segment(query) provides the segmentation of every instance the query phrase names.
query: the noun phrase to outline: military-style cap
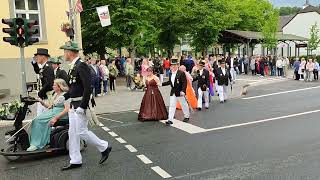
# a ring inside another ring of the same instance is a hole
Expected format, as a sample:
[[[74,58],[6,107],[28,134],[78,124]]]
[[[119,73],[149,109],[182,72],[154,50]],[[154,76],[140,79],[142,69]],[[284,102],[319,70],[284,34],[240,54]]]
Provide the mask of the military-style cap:
[[[81,50],[81,48],[79,48],[78,44],[75,42],[73,41],[69,41],[64,44],[66,45],[61,46],[60,49],[68,50],[77,52]]]
[[[218,64],[225,64],[225,62],[226,61],[222,60],[217,61],[220,63]]]
[[[171,65],[175,65],[179,64],[178,59],[178,57],[174,56],[172,56],[170,62]]]
[[[49,62],[53,64],[61,64],[63,60],[62,59],[61,57],[52,57],[54,58],[50,58]]]

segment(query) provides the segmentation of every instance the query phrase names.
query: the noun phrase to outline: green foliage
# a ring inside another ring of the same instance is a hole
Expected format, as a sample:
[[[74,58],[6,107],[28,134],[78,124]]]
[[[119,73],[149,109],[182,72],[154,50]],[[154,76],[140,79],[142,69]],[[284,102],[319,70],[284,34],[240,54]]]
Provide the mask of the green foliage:
[[[277,9],[266,12],[266,16],[265,23],[262,29],[262,33],[264,37],[263,42],[263,46],[268,48],[271,49],[275,48],[277,45],[278,40],[276,37],[277,30],[279,21],[279,13]]]
[[[279,14],[280,12],[280,16],[291,15],[291,14],[295,14],[302,10],[302,8],[298,7],[280,7]]]
[[[319,33],[320,31],[316,22],[314,25],[313,24],[310,30],[310,38],[308,42],[308,47],[310,51],[311,49],[311,53],[314,49],[315,50],[319,47],[320,41],[320,35]]]

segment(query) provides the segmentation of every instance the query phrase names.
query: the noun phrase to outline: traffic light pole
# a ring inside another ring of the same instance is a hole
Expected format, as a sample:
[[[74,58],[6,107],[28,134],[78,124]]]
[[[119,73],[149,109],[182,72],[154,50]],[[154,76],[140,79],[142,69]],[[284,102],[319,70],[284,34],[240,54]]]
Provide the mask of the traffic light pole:
[[[24,51],[24,47],[20,47],[20,57],[21,73],[21,82],[22,92],[22,96],[25,97],[27,96],[26,78],[25,62]]]

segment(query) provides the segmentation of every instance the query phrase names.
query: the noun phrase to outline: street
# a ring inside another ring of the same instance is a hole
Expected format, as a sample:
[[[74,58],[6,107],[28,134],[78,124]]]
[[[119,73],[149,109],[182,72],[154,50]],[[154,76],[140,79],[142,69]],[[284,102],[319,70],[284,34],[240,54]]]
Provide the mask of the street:
[[[265,180],[282,179],[289,180],[320,179],[320,144],[319,121],[320,111],[318,98],[320,94],[319,90],[320,86],[317,82],[308,83],[299,81],[289,80],[249,87],[247,95],[237,99],[232,99],[223,104],[219,104],[217,100],[211,103],[210,109],[199,112],[195,110],[189,123],[178,121],[183,119],[182,113],[178,112],[176,116],[177,120],[171,128],[160,122],[138,122],[137,117],[138,106],[135,111],[126,111],[98,115],[101,122],[101,127],[96,127],[92,129],[98,136],[109,141],[114,148],[107,162],[102,165],[97,165],[100,155],[96,149],[90,146],[83,152],[83,168],[61,173],[60,168],[67,163],[70,158],[66,155],[22,158],[19,162],[8,162],[1,156],[0,163],[1,180],[14,179],[69,179],[74,180],[89,179],[136,180],[177,179],[215,179],[219,180],[244,179]],[[4,132],[9,128],[0,128],[0,138],[4,140]],[[1,149],[4,145],[4,141],[0,142]],[[168,98],[166,93],[163,98]]]

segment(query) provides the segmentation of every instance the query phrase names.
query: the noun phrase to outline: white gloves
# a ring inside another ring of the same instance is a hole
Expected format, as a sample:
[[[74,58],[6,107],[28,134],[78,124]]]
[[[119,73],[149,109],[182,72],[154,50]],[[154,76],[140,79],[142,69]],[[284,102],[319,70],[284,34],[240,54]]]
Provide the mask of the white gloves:
[[[76,113],[79,114],[84,114],[85,112],[83,108],[79,107],[76,109]]]
[[[184,96],[185,94],[182,90],[180,93],[180,96]]]

